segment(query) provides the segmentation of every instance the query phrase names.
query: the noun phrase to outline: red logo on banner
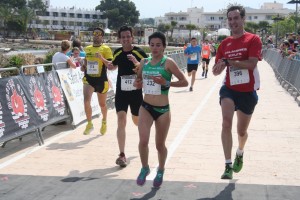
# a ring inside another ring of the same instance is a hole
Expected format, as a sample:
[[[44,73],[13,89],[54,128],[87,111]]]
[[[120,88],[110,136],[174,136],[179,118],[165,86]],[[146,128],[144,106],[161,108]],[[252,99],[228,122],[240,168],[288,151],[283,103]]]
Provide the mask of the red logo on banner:
[[[49,112],[46,106],[46,101],[47,103],[46,96],[44,89],[39,81],[33,76],[31,76],[30,79],[29,85],[29,89],[31,97],[31,100],[35,106],[34,106],[37,113],[43,121],[47,121],[49,117]]]
[[[27,102],[24,93],[19,84],[15,84],[13,80],[14,79],[10,79],[6,85],[6,97],[8,104],[8,108],[12,110],[11,115],[12,113],[12,117],[14,120],[19,126],[20,127],[24,129],[28,127],[30,117],[29,117],[27,109]]]
[[[66,109],[65,106],[63,99],[63,93],[61,88],[57,86],[59,86],[60,85],[59,80],[50,73],[47,78],[48,84],[48,89],[51,93],[51,96],[53,104],[54,109],[61,115],[63,115],[64,114]]]

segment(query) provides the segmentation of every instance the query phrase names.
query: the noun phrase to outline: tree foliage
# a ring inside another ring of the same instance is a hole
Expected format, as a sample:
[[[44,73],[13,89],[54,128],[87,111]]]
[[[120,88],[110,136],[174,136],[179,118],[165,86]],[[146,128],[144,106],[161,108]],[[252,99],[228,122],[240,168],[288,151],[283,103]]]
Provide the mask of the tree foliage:
[[[187,24],[186,27],[187,30],[188,28],[189,32],[189,39],[191,39],[191,34],[192,30],[196,30],[197,29],[196,25],[192,24]]]
[[[116,30],[121,26],[126,24],[127,25],[134,26],[137,22],[138,24],[138,20],[140,13],[136,9],[136,7],[134,3],[128,0],[101,0],[100,5],[97,6],[96,9],[102,11],[104,14],[103,18],[108,18],[108,24],[109,28]]]
[[[30,26],[32,20],[37,19],[36,16],[35,11],[39,10],[40,11],[45,11],[46,7],[42,0],[29,0],[28,2],[25,0],[0,0],[0,20],[2,20],[4,25],[4,31],[5,29],[8,35],[9,30],[21,32],[25,34],[27,33],[28,24]]]
[[[145,19],[141,19],[140,18],[139,23],[143,25],[147,25],[154,26],[155,22],[154,18],[143,18]]]

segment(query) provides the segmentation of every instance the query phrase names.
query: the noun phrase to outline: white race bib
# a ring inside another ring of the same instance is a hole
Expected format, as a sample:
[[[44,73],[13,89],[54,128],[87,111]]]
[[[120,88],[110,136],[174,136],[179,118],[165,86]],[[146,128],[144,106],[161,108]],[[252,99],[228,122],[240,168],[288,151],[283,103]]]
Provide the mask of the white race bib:
[[[242,69],[236,68],[232,66],[231,65],[229,71],[230,81],[230,85],[237,85],[242,84],[249,83],[250,79],[248,70],[246,69]]]
[[[198,54],[194,53],[192,54],[190,59],[193,60],[197,60],[197,55]]]
[[[148,76],[145,76],[143,79],[143,89],[145,94],[157,95],[161,95],[161,85],[154,82],[154,80]]]
[[[124,75],[122,76],[121,77],[121,90],[124,91],[129,91],[136,90],[136,87],[133,86],[133,84],[136,78],[136,75]]]
[[[98,63],[97,61],[87,61],[87,74],[99,74],[99,70]]]

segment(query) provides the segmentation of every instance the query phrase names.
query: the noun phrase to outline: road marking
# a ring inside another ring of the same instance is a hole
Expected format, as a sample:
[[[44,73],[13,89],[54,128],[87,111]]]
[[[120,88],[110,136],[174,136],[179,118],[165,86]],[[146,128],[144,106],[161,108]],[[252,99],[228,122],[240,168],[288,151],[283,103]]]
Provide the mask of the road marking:
[[[193,113],[186,123],[182,128],[173,141],[171,145],[168,149],[168,154],[165,165],[167,165],[167,164],[169,160],[173,155],[176,150],[181,143],[182,141],[185,137],[193,123],[200,113],[217,87],[220,86],[221,82],[224,78],[222,75],[220,77],[206,95],[202,100],[199,105]],[[152,180],[154,179],[156,175],[156,171],[158,166],[158,163],[155,168],[152,169],[150,174],[147,176],[147,180]]]

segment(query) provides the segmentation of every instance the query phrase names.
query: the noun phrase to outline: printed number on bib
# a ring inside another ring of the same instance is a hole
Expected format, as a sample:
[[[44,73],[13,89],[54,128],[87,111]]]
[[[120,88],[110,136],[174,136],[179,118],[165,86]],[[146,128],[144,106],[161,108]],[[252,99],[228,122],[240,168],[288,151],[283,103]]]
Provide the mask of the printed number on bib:
[[[157,95],[161,95],[161,85],[154,82],[151,78],[147,76],[148,77],[144,77],[143,84],[144,93],[146,94]]]
[[[99,74],[98,62],[96,61],[88,61],[87,64],[87,74]]]
[[[230,72],[229,70],[230,80],[230,85],[237,85],[242,84],[249,83],[250,79],[248,70],[246,69],[242,69],[236,68],[232,66],[230,66]]]
[[[121,76],[121,90],[124,91],[129,91],[136,90],[136,87],[133,86],[133,84],[136,78],[136,75],[123,75],[125,76]]]
[[[197,60],[197,55],[198,54],[194,53],[192,54],[190,59],[193,60]]]

